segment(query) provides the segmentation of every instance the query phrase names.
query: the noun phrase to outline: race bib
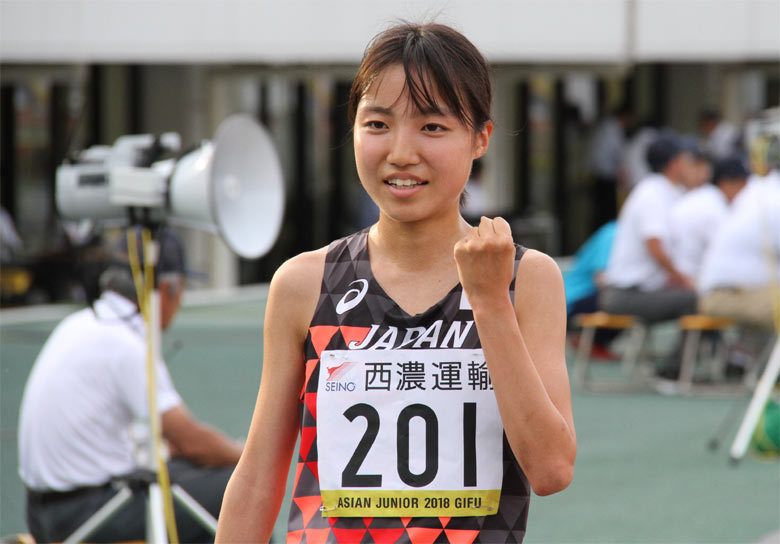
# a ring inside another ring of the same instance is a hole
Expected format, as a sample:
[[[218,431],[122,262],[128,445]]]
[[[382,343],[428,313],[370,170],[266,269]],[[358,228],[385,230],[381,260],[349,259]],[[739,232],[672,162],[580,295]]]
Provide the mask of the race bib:
[[[343,350],[325,351],[321,354],[317,401],[317,437],[318,469],[324,516],[354,517],[483,516],[497,513],[503,475],[503,429],[482,349],[437,349],[433,350]]]

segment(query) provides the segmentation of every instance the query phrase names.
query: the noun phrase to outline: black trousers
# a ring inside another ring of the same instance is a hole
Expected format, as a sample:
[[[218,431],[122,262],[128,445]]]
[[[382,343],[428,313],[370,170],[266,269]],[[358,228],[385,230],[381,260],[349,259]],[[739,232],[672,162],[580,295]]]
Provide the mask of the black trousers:
[[[606,287],[601,292],[598,300],[600,308],[610,313],[636,315],[650,323],[656,323],[671,320],[689,314],[695,314],[697,309],[697,295],[695,291],[675,287],[665,288],[653,291],[643,291],[636,288],[626,288]]]
[[[61,542],[69,536],[117,493],[117,488],[112,482],[98,487],[87,487],[64,493],[45,493],[27,492],[27,522],[29,531],[38,543]],[[168,464],[171,482],[178,484],[215,517],[218,517],[225,488],[234,467],[211,468],[198,466],[182,459],[172,459]],[[146,486],[135,483],[132,487],[134,496],[121,509],[93,534],[87,540],[96,543],[141,540],[146,539]],[[176,523],[181,543],[213,542],[214,537],[174,499]],[[134,480],[131,474],[127,480]]]

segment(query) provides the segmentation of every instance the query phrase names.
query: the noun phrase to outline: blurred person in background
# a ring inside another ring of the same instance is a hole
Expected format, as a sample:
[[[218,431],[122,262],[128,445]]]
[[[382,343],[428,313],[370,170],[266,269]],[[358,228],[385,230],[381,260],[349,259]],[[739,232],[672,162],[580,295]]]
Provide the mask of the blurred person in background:
[[[698,121],[699,131],[702,138],[702,145],[704,152],[714,160],[724,159],[734,155],[740,151],[740,133],[737,127],[723,119],[719,111],[712,109],[705,109],[700,112]]]
[[[630,192],[636,185],[651,173],[650,167],[647,161],[647,148],[659,137],[659,131],[657,123],[649,118],[641,122],[630,138],[624,149],[622,161],[626,175],[626,184],[625,189],[626,193]]]
[[[671,210],[683,195],[693,178],[693,154],[681,139],[671,134],[664,134],[649,146],[647,158],[653,173],[646,178],[629,194],[618,219],[616,236],[605,274],[605,286],[599,298],[599,306],[609,313],[635,315],[650,323],[673,319],[685,314],[694,313],[696,308],[696,294],[694,280],[676,268],[669,254],[671,240],[670,221]],[[668,374],[674,374],[680,361],[675,358],[667,362]]]
[[[567,307],[567,321],[571,323],[575,315],[595,312],[599,310],[598,301],[599,294],[604,285],[603,275],[608,262],[614,239],[617,226],[617,221],[610,221],[598,229],[580,248],[575,255],[571,267],[563,273]],[[612,359],[617,357],[609,349],[609,344],[620,332],[620,330],[601,328],[596,331],[591,356],[595,358]]]
[[[694,138],[686,137],[685,141],[689,143],[683,145],[692,150],[693,158],[693,163],[691,179],[687,186],[688,192],[700,187],[705,186],[711,183],[713,178],[713,163],[710,158],[696,142]]]
[[[776,330],[780,302],[778,292],[780,288],[780,174],[776,168],[761,178],[753,179],[734,201],[731,212],[715,234],[704,258],[698,287],[700,292],[699,308],[702,313],[732,318],[741,324],[767,331]]]
[[[32,369],[25,388],[20,413],[19,436],[20,476],[27,490],[27,520],[29,530],[37,542],[62,542],[117,493],[119,482],[127,482],[133,491],[132,499],[88,538],[91,543],[145,539],[145,481],[138,468],[137,452],[148,453],[148,436],[134,441],[132,430],[148,417],[145,322],[139,310],[134,283],[125,249],[114,264],[100,275],[102,294],[92,308],[83,309],[64,319],[47,339]],[[173,458],[167,463],[171,481],[180,485],[214,516],[218,515],[225,486],[243,448],[216,430],[193,419],[175,388],[163,360],[155,361],[157,407],[161,418],[162,434]],[[160,298],[160,323],[163,331],[170,325],[179,307],[184,287],[185,260],[182,242],[172,230],[162,229],[158,235],[160,250],[155,272]],[[176,520],[182,542],[208,542],[214,537],[177,505]],[[139,250],[139,263],[143,263],[143,252]]]
[[[624,184],[625,172],[622,167],[623,156],[629,130],[632,122],[632,112],[627,106],[623,106],[606,118],[596,127],[590,150],[589,159],[590,170],[593,180],[591,204],[593,216],[592,225],[592,232],[602,225],[617,218],[617,187]]]
[[[0,207],[0,263],[5,264],[13,262],[23,253],[23,243],[17,231],[12,216],[2,207]]]
[[[718,229],[727,217],[731,204],[746,184],[749,172],[740,156],[719,160],[715,166],[711,182],[693,188],[681,198],[672,211],[671,216],[671,257],[676,268],[687,276],[698,280],[704,255]],[[706,165],[705,172],[709,172],[710,168]]]
[[[0,306],[20,304],[24,302],[28,291],[33,279],[31,272],[26,268],[24,245],[18,233],[12,217],[5,208],[0,206]]]

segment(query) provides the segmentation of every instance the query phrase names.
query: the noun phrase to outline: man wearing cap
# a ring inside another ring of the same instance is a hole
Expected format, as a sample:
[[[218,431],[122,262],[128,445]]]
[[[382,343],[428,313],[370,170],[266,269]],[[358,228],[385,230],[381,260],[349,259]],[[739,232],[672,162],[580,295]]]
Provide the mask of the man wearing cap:
[[[693,280],[677,269],[669,255],[670,240],[669,215],[674,205],[683,195],[692,178],[692,153],[679,138],[665,133],[649,146],[647,159],[653,173],[640,182],[629,195],[619,215],[616,235],[604,277],[606,285],[599,298],[600,307],[609,313],[637,315],[648,322],[658,322],[696,311],[696,296]]]
[[[718,228],[728,216],[730,205],[745,186],[749,172],[741,158],[734,156],[716,162],[711,183],[707,183],[691,190],[678,201],[671,213],[671,257],[676,268],[682,273],[698,281],[704,254]]]
[[[125,253],[125,263],[112,265],[100,277],[101,296],[94,305],[66,317],[49,336],[31,371],[22,400],[19,431],[20,475],[27,489],[27,526],[37,542],[63,541],[117,493],[117,484],[130,481],[134,497],[87,539],[94,543],[145,539],[145,485],[138,483],[136,451],[144,437],[133,437],[139,421],[148,420],[145,323],[138,309],[134,283]],[[171,481],[180,485],[213,515],[217,517],[226,483],[241,453],[241,446],[216,430],[193,419],[173,385],[163,360],[155,361],[157,407],[162,421],[162,433],[173,456],[168,464]],[[165,331],[178,310],[184,285],[185,262],[182,242],[172,230],[161,229],[156,237],[161,247],[155,273],[160,299],[160,324]],[[182,542],[201,542],[214,538],[177,505],[175,518]]]

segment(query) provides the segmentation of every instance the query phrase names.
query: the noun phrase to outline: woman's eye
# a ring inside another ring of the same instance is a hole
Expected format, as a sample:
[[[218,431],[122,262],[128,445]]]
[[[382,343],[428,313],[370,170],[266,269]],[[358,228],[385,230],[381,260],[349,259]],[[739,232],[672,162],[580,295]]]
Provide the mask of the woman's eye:
[[[447,129],[441,125],[434,123],[430,123],[425,125],[424,124],[423,131],[427,132],[436,133],[444,132]]]
[[[387,128],[385,123],[381,121],[369,121],[365,123],[366,127],[373,130],[381,130]]]

